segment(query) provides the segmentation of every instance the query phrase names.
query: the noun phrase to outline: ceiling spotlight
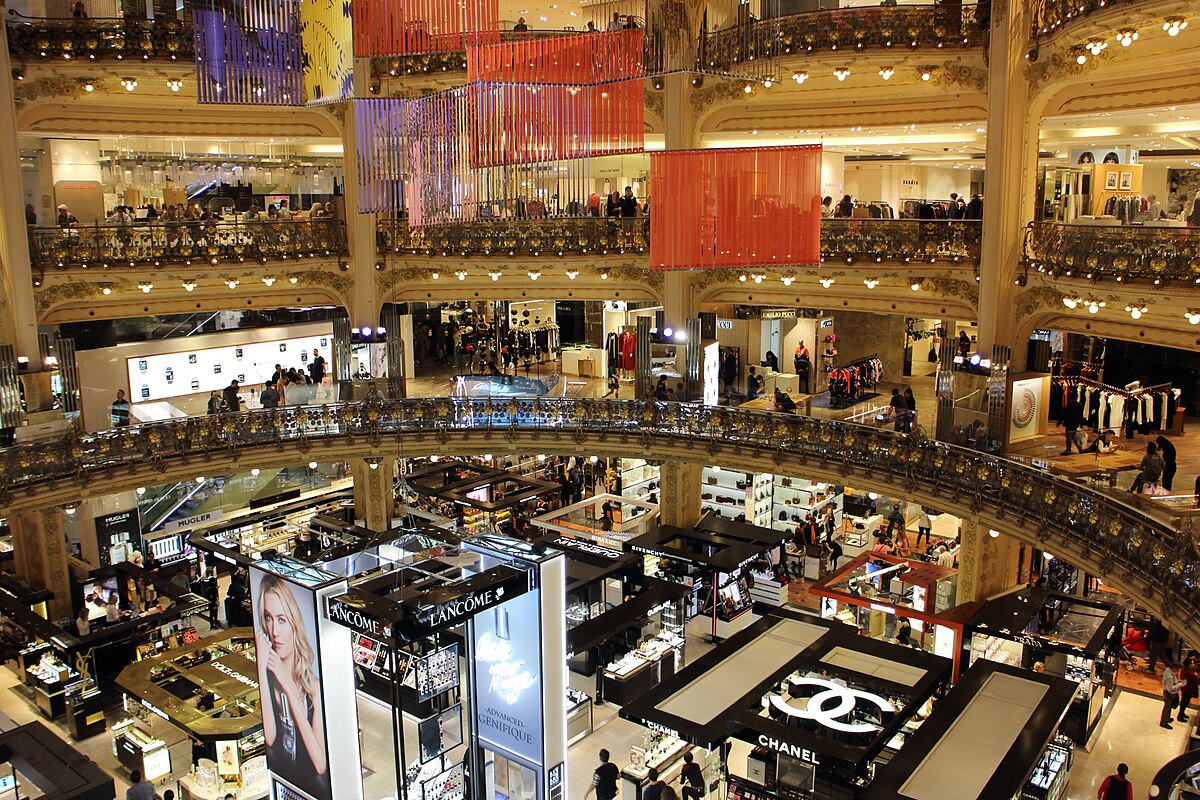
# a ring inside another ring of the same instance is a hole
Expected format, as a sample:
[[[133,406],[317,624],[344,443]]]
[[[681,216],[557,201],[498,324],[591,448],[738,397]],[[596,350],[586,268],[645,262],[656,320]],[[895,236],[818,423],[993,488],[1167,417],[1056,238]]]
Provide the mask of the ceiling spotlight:
[[[567,269],[565,275],[571,280],[575,280],[579,274],[579,271],[574,269]]]
[[[137,88],[138,82],[136,78],[128,77],[126,78],[122,78],[120,82],[123,87],[129,92],[133,92]]]
[[[297,284],[299,279],[297,276],[290,276],[289,279],[289,283],[293,285]]]
[[[149,293],[153,288],[153,284],[149,282],[142,282],[138,284],[138,288],[145,293]]]
[[[1106,306],[1106,302],[1102,300],[1097,300],[1089,298],[1086,302],[1088,312],[1092,314],[1098,313],[1099,309]]]
[[[765,89],[769,89],[773,86],[773,81],[770,77],[763,80],[763,86]]]
[[[465,280],[468,274],[466,270],[459,270],[454,273],[458,280],[463,281]]]
[[[794,274],[789,274],[781,276],[780,280],[785,286],[789,286],[794,282],[795,278]]]
[[[1086,63],[1088,58],[1086,52],[1081,51],[1076,54],[1076,60],[1077,64],[1082,65]]]
[[[137,487],[136,492],[139,496],[144,495],[146,491],[146,487]]]
[[[1074,309],[1082,302],[1082,298],[1073,298],[1064,296],[1062,299],[1063,305],[1069,309]]]
[[[188,292],[194,291],[198,284],[194,281],[189,280],[182,283],[182,287]]]
[[[753,92],[753,85],[749,83],[745,84],[743,89],[744,93],[749,94]]]
[[[169,89],[173,92],[179,92],[183,85],[183,80],[176,78],[171,78],[166,80],[166,83]]]
[[[603,280],[607,280],[609,278],[609,274],[607,270],[605,270],[600,273],[599,277]]]
[[[489,271],[489,276],[493,282],[497,281],[502,277],[502,273],[498,271]]]
[[[879,74],[882,79],[886,81],[890,79],[894,75],[895,71],[893,67],[887,66],[889,67],[881,67],[879,70]]]
[[[835,283],[835,279],[831,277],[826,278],[820,278],[819,282],[824,288],[828,288]]]
[[[838,80],[840,82],[844,81],[851,73],[850,69],[845,67],[841,67],[834,69],[833,74]]]
[[[1139,38],[1138,32],[1130,29],[1126,29],[1118,31],[1116,38],[1121,45],[1127,47]]]
[[[224,280],[225,285],[230,289],[236,289],[240,282],[239,279],[233,278],[228,278]]]
[[[73,516],[76,512],[77,508],[77,504],[71,504],[63,507],[66,514]]]
[[[928,82],[931,78],[931,72],[927,69],[922,71],[920,76],[922,81]]]
[[[878,284],[878,279],[872,278],[868,278],[863,281],[864,285],[866,285],[868,289],[874,289]]]
[[[1200,324],[1200,310],[1192,309],[1188,309],[1184,315],[1191,325],[1196,325]]]
[[[260,469],[256,468],[252,468],[249,473],[254,477],[256,477],[260,475]]]
[[[263,277],[262,282],[268,287],[272,287],[276,280],[276,278],[272,277]]]
[[[766,275],[762,273],[756,273],[751,275],[751,279],[757,284],[761,284],[765,279]]]
[[[1141,304],[1143,305],[1127,305],[1125,309],[1131,316],[1135,320],[1140,319],[1143,314],[1147,313],[1148,309],[1147,305]]]
[[[919,291],[922,287],[922,282],[919,280],[913,280],[910,285],[910,289],[915,292]]]
[[[992,538],[998,538],[1000,534],[999,532],[993,529],[989,530],[989,536]]]
[[[315,470],[318,466],[317,462],[313,461],[309,461],[307,466],[311,470]]]
[[[1162,26],[1163,30],[1167,32],[1169,36],[1174,37],[1178,35],[1180,31],[1186,28],[1188,24],[1187,21],[1181,18],[1168,18]]]
[[[440,278],[440,274],[437,270],[433,270],[430,274],[431,279],[436,281]]]
[[[84,81],[82,85],[85,92],[90,93],[94,92],[95,88],[95,84],[93,80],[89,79]]]
[[[748,278],[748,276],[744,273],[740,274],[739,274],[738,278],[739,282],[747,282]]]
[[[542,273],[538,270],[530,270],[527,274],[531,280],[535,281],[540,278]]]
[[[798,85],[802,85],[809,77],[808,73],[805,71],[798,71],[793,73],[791,77]]]

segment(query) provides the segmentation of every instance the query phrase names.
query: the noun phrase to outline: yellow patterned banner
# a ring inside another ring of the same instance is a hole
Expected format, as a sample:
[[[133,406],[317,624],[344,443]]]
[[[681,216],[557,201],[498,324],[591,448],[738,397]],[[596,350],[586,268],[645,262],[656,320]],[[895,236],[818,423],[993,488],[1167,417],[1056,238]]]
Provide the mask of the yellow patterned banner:
[[[304,81],[307,103],[311,105],[345,100],[353,96],[353,77],[352,22],[350,0],[301,0],[301,35],[303,51]]]

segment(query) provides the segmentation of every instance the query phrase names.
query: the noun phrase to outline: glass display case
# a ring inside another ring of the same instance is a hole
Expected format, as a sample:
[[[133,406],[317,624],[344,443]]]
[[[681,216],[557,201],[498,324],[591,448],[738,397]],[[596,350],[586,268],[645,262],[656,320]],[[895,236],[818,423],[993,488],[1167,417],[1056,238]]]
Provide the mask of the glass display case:
[[[590,734],[593,730],[593,706],[591,698],[587,694],[568,687],[567,692],[567,726],[568,746]]]
[[[1069,737],[1058,733],[1047,747],[1020,795],[1020,800],[1060,800],[1065,794],[1069,780],[1073,757],[1074,746]]]
[[[618,705],[622,705],[646,692],[652,687],[675,673],[677,666],[682,665],[684,640],[681,636],[664,630],[656,636],[644,639],[638,648],[609,663],[601,669],[604,699]]]

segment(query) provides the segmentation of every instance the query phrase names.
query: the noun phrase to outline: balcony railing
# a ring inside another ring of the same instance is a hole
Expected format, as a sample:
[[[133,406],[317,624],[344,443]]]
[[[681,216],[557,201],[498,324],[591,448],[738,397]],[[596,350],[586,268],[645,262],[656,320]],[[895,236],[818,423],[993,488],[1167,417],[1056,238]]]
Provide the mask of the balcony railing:
[[[1200,229],[1187,227],[1146,227],[1138,225],[1111,226],[1066,224],[1053,222],[1032,222],[1027,227],[1024,246],[1025,257],[1030,266],[1050,276],[1162,285],[1168,282],[1200,283]]]
[[[629,220],[574,216],[566,217],[503,219],[424,228],[410,228],[404,220],[380,220],[376,231],[379,255],[391,253],[440,257],[631,253],[646,252],[649,244],[649,219],[644,217]],[[926,220],[822,219],[821,224],[821,258],[828,262],[899,261],[905,263],[950,263],[979,264],[980,224],[975,221]]]
[[[734,65],[759,59],[873,49],[895,50],[938,49],[957,49],[979,47],[986,41],[987,21],[974,5],[947,2],[935,5],[905,5],[856,7],[802,13],[752,22],[705,34],[701,56],[705,70],[733,70]]]
[[[289,446],[301,453],[325,452],[340,458],[426,443],[446,453],[469,439],[482,448],[506,439],[521,447],[547,447],[557,440],[575,450],[627,452],[631,445],[713,462],[747,455],[820,473],[839,475],[906,493],[916,490],[950,512],[989,520],[989,524],[1105,575],[1163,616],[1194,645],[1200,642],[1200,563],[1188,537],[1104,493],[999,457],[904,434],[831,420],[680,403],[562,399],[469,400],[458,398],[425,399],[293,407],[172,420],[85,434],[72,432],[61,440],[15,446],[0,451],[0,507],[6,510],[108,491],[151,474],[161,475],[223,460],[252,463],[256,453],[283,453]]]
[[[1035,41],[1040,38],[1053,35],[1056,31],[1072,20],[1081,18],[1100,11],[1106,11],[1132,5],[1143,0],[1038,0],[1032,4],[1031,40]]]
[[[88,269],[141,268],[171,265],[210,265],[223,262],[268,261],[296,258],[344,258],[348,253],[344,221],[333,219],[311,220],[277,220],[242,222],[201,221],[160,222],[132,225],[97,225],[68,228],[36,227],[29,229],[31,259],[35,270],[42,272],[83,268]]]
[[[187,19],[159,18],[153,21],[138,17],[81,19],[69,18],[26,18],[10,11],[7,21],[9,50],[12,59],[26,62],[60,60],[100,61],[105,60],[177,60],[189,63],[193,58],[193,32],[189,14]]]

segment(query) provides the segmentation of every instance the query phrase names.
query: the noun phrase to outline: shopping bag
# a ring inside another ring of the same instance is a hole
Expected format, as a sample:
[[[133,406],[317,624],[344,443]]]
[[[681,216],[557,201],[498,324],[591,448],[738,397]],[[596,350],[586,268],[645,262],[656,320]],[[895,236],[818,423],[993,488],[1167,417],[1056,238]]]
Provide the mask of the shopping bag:
[[[1164,496],[1168,494],[1168,491],[1156,483],[1148,483],[1143,490],[1144,494],[1150,496]]]

